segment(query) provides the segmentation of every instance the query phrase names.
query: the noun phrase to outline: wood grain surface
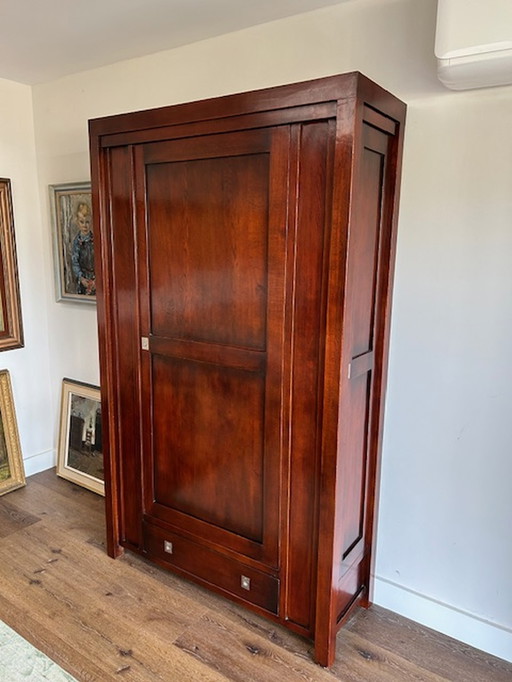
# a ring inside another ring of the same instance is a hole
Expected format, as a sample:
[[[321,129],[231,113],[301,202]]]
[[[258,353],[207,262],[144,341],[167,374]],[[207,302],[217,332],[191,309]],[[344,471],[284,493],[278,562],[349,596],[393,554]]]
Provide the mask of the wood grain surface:
[[[402,682],[408,680],[474,682],[509,682],[512,677],[512,665],[485,654],[378,607],[359,611],[338,635],[336,664],[328,671],[312,662],[312,643],[275,624],[160,568],[131,552],[114,562],[105,551],[104,499],[56,476],[53,469],[29,478],[27,486],[0,499],[0,618],[82,682],[117,680],[152,682],[291,681]]]
[[[361,74],[340,75],[154,110],[96,119],[90,122],[91,175],[96,251],[97,297],[104,445],[108,551],[116,557],[126,548],[208,588],[315,641],[315,660],[328,667],[335,659],[336,634],[360,603],[369,607],[374,520],[382,430],[405,104]]]

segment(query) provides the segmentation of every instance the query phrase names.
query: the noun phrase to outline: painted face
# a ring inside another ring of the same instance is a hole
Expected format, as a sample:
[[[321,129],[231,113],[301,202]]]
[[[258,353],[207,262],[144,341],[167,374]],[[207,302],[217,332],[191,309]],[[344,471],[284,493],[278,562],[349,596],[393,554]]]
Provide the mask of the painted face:
[[[90,231],[90,218],[89,214],[83,211],[79,211],[77,214],[77,221],[78,227],[81,233],[85,235]]]

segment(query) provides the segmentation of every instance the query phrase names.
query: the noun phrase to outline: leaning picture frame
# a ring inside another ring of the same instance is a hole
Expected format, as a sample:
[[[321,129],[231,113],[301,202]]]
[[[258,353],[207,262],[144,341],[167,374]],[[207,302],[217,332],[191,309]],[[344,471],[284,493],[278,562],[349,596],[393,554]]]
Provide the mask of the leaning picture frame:
[[[54,242],[54,257],[55,279],[57,300],[90,303],[96,303],[96,286],[94,256],[94,238],[92,230],[92,203],[90,182],[68,183],[49,186]]]
[[[16,250],[13,205],[10,179],[0,177],[0,351],[23,347],[23,333]]]
[[[0,370],[0,496],[25,485],[25,476],[14,404],[10,375],[8,370]]]
[[[104,476],[102,442],[102,427],[100,389],[93,385],[65,378],[62,384],[62,391],[57,468],[57,475],[101,495],[104,495]]]

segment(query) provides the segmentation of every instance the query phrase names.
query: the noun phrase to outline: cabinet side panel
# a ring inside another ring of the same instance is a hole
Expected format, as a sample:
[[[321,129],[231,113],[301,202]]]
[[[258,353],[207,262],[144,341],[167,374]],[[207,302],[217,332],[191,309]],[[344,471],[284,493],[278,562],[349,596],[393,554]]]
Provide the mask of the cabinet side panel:
[[[139,378],[138,374],[139,350],[137,303],[137,274],[135,262],[135,250],[133,216],[132,157],[130,148],[111,149],[109,175],[111,199],[111,235],[112,289],[111,293],[114,335],[112,341],[112,355],[115,366],[114,374],[115,392],[114,414],[117,434],[116,440],[118,452],[114,453],[119,467],[121,542],[138,547],[140,543],[140,476]]]
[[[340,422],[340,440],[344,445],[341,454],[340,483],[340,496],[343,506],[342,562],[350,564],[362,549],[358,544],[363,537],[366,502],[366,471],[368,447],[368,434],[371,400],[371,376],[374,360],[374,328],[377,272],[381,208],[381,191],[384,163],[384,155],[364,146],[361,163],[361,181],[364,199],[358,201],[358,210],[349,239],[349,300],[350,318],[346,324],[350,330],[350,362],[347,386],[344,418]]]
[[[365,536],[367,514],[372,502],[369,498],[369,492],[373,487],[369,480],[370,464],[376,445],[376,436],[371,427],[374,416],[374,371],[380,372],[383,360],[382,356],[374,346],[377,335],[376,321],[381,319],[377,313],[383,293],[378,286],[380,269],[389,267],[382,260],[382,242],[387,238],[384,234],[390,227],[383,222],[383,203],[385,174],[389,136],[368,125],[363,125],[363,146],[358,166],[357,189],[354,200],[348,247],[348,265],[345,331],[344,378],[342,375],[342,390],[343,400],[340,413],[338,441],[340,447],[337,495],[342,511],[337,548],[337,554],[334,558],[338,565],[338,613],[341,617],[359,593],[368,589],[368,574],[356,568],[365,560],[368,549]]]

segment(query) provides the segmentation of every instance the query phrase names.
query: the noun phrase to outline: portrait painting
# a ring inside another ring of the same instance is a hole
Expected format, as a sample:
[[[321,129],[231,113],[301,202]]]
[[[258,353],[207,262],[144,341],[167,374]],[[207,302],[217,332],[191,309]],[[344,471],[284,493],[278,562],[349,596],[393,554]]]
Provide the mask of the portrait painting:
[[[1,370],[0,375],[0,495],[25,485],[25,477],[18,430],[15,412],[10,376],[8,370]]]
[[[104,495],[104,468],[102,446],[102,425],[100,391],[98,387],[64,378],[62,388],[62,394],[60,424],[60,431],[57,468],[57,475],[69,480],[96,493]]]
[[[92,303],[96,302],[96,283],[94,257],[94,238],[92,228],[92,208],[90,183],[50,185],[54,240],[57,300]]]

